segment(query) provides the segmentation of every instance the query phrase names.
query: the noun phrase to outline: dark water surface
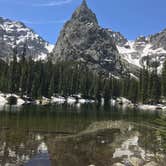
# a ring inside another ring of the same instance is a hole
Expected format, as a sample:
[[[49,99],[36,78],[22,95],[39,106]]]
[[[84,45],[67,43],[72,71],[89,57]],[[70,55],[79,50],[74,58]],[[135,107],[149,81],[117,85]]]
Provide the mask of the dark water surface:
[[[155,163],[160,166],[164,166],[166,159],[165,153],[166,149],[166,122],[160,117],[164,117],[161,112],[139,111],[128,109],[123,109],[115,107],[100,107],[90,104],[92,105],[72,106],[63,105],[45,106],[24,106],[19,108],[6,106],[0,108],[0,165],[5,166],[87,166],[91,165],[100,166],[110,166],[120,162],[123,165],[130,165],[136,163],[135,165],[145,165],[151,162]]]

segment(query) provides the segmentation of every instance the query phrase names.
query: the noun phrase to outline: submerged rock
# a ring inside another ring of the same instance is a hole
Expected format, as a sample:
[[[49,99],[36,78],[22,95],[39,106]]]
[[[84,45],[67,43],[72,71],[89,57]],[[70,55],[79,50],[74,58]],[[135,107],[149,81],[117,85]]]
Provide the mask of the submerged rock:
[[[153,161],[151,162],[150,162],[144,165],[145,166],[158,166],[160,165]]]
[[[17,98],[14,96],[11,96],[7,97],[8,104],[11,105],[16,105],[17,103]]]
[[[9,102],[7,104],[11,105],[15,105],[20,106],[26,103],[25,102],[21,97],[20,97],[14,94],[9,94],[8,96],[7,94],[6,100]]]
[[[8,101],[7,101],[3,95],[0,95],[0,105],[2,106],[6,104],[7,104]]]
[[[134,157],[131,157],[129,160],[129,161],[132,165],[133,166],[142,166],[144,162],[142,159]]]

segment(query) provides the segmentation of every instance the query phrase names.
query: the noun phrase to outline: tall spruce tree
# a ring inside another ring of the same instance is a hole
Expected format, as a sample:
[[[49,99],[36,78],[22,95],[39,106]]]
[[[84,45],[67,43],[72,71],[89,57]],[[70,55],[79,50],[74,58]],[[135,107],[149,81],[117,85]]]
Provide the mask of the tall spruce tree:
[[[149,77],[149,73],[147,69],[145,69],[145,67],[141,70],[140,79],[140,97],[143,104],[144,102],[144,104],[148,102],[148,91]]]
[[[19,83],[18,83],[19,81],[19,77],[18,79],[19,75],[18,70],[17,55],[17,48],[16,46],[13,50],[13,58],[9,66],[9,89],[10,93],[14,93],[18,92],[19,88]]]
[[[157,69],[154,69],[151,74],[151,79],[152,83],[151,90],[151,94],[150,98],[153,104],[155,104],[159,103],[159,102],[161,95],[161,87],[160,78],[157,73]]]
[[[162,94],[166,99],[166,60],[163,65],[162,74]]]

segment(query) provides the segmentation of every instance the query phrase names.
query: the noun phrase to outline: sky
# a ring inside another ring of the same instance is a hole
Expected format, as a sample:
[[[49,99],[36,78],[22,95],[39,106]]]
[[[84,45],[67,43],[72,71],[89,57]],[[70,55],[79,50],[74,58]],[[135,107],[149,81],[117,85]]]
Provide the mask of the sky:
[[[109,28],[115,31],[121,32],[127,39],[132,40],[136,38],[141,35],[146,35],[153,34],[162,30],[166,28],[166,0],[87,0],[88,5],[93,11],[96,15],[98,19],[99,25],[105,28]],[[70,19],[71,16],[74,11],[80,4],[82,0],[0,0],[0,16],[3,17],[24,22],[27,26],[32,28],[32,29],[46,40],[53,44],[55,43],[59,35],[60,30],[62,29],[65,22]]]

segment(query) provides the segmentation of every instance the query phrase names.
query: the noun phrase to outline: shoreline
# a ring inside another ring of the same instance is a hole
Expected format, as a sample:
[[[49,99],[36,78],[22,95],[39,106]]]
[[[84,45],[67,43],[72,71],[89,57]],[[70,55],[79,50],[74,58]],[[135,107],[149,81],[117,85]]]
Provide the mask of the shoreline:
[[[34,100],[27,96],[25,96],[21,97],[15,94],[10,94],[0,93],[0,106],[11,105],[17,106],[28,105],[43,105],[43,106],[51,104],[65,104],[74,105],[88,104],[92,104],[99,103],[94,99],[88,99],[82,98],[82,96],[80,94],[71,96],[64,97],[59,95],[55,96],[53,96],[49,99],[50,98],[43,97],[40,99],[34,99]],[[110,99],[110,105],[115,106],[115,105],[119,106],[123,108],[131,108],[140,110],[151,111],[166,111],[166,105],[162,104],[158,104],[154,105],[138,103],[135,104],[126,98],[122,97],[119,97],[115,99]],[[14,104],[10,104],[9,105],[8,100],[11,96],[12,97],[16,99],[16,103]],[[101,100],[101,105],[103,105],[105,104],[104,99],[103,97]]]

